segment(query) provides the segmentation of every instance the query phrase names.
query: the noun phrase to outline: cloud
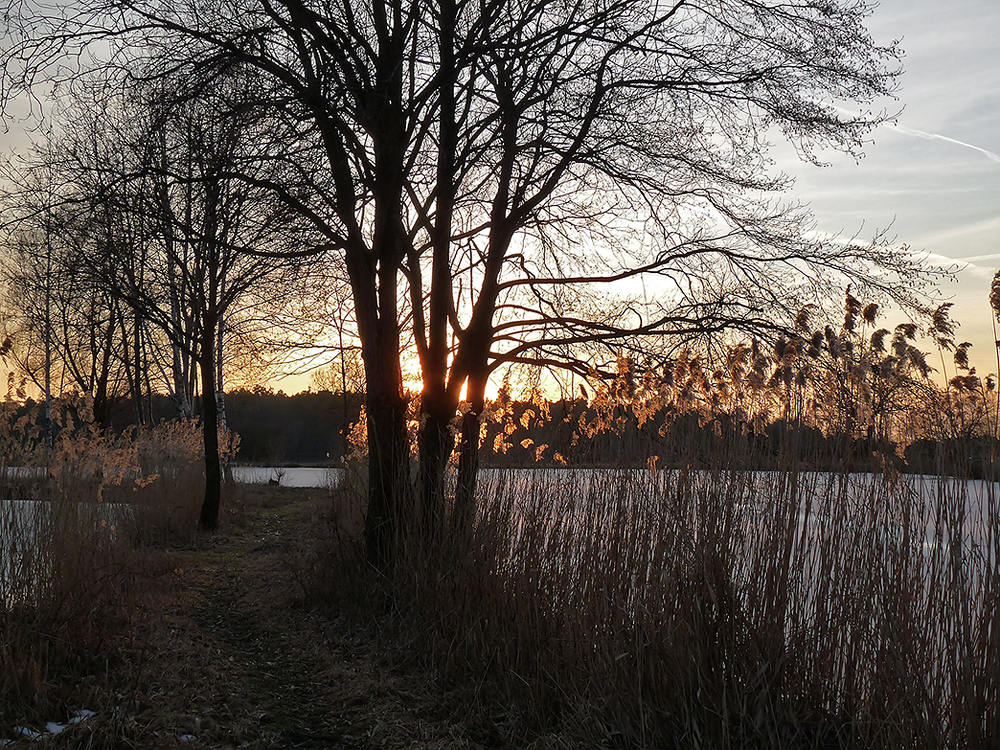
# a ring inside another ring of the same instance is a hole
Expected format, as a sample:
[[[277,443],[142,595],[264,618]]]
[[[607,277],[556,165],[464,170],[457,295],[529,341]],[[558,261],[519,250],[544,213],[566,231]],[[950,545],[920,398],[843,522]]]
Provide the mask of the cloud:
[[[906,135],[932,140],[940,140],[974,150],[986,156],[992,161],[1000,164],[1000,155],[986,149],[936,133],[931,133],[907,127],[899,124],[896,124],[889,127]]]
[[[972,219],[966,219],[960,222],[949,224],[938,223],[936,231],[923,234],[920,238],[920,243],[935,246],[956,248],[956,252],[963,252],[959,248],[964,248],[966,252],[971,252],[970,258],[976,255],[985,255],[993,253],[997,245],[996,237],[1000,227],[1000,217],[993,216],[976,221]]]
[[[937,253],[929,252],[924,257],[929,262],[954,269],[960,274],[969,275],[987,280],[992,279],[997,272],[997,266],[981,265],[981,262],[1000,259],[1000,253],[954,258]]]
[[[993,254],[977,255],[950,259],[956,262],[973,262],[991,260],[996,260],[1000,259],[1000,253],[991,253]]]

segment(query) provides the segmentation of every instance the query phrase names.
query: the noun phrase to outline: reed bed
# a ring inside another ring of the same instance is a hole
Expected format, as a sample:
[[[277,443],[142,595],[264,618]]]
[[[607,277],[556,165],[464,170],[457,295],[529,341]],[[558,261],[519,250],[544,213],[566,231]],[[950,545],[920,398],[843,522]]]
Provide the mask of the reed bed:
[[[381,611],[399,612],[407,648],[417,646],[431,670],[466,684],[523,744],[554,733],[568,746],[686,748],[980,748],[996,746],[1000,694],[1000,498],[995,383],[975,376],[942,306],[934,320],[941,357],[954,348],[954,376],[941,390],[928,379],[927,357],[914,346],[915,324],[877,328],[878,308],[846,295],[844,327],[810,330],[804,317],[794,338],[778,340],[769,354],[753,342],[735,346],[713,364],[685,350],[667,367],[644,368],[620,357],[617,377],[576,398],[547,403],[537,388],[514,400],[506,381],[484,415],[482,461],[491,466],[480,475],[475,523],[456,532],[448,518],[428,534],[404,529],[394,551],[396,568],[371,576]],[[349,538],[343,519],[337,527],[340,549],[359,549]],[[934,477],[903,476],[903,470],[933,471]],[[336,580],[362,580],[342,566]]]
[[[409,555],[397,580],[412,581],[405,618],[418,625],[410,641],[422,645],[434,668],[472,680],[478,695],[505,704],[535,733],[554,731],[572,742],[597,746],[705,748],[986,748],[996,743],[1000,681],[998,543],[999,499],[996,484],[961,480],[796,471],[521,470],[484,471],[479,492],[479,516],[472,532],[459,541]]]
[[[128,614],[125,605],[135,574],[135,553],[116,510],[62,498],[58,501],[0,500],[0,697],[0,726],[9,737],[13,721],[42,723],[62,718],[64,690],[69,683],[84,684],[88,676],[100,674],[118,651],[118,641]]]
[[[197,429],[188,425],[168,424],[115,436],[88,426],[63,422],[51,449],[40,439],[35,415],[12,417],[12,409],[5,409],[0,419],[5,461],[0,466],[0,736],[13,736],[14,725],[41,725],[66,718],[73,709],[96,708],[88,702],[100,700],[104,674],[134,651],[136,583],[142,572],[142,543],[165,534],[192,533],[196,523],[202,480]]]

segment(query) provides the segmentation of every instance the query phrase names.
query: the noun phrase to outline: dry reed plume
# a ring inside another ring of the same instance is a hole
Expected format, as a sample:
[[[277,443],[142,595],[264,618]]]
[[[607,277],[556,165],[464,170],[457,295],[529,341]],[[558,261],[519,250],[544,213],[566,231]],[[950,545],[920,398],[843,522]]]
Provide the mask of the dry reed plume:
[[[88,420],[88,402],[69,396],[56,402],[53,416],[57,434],[50,449],[45,445],[41,415],[9,401],[0,404],[0,439],[3,461],[0,465],[0,736],[10,736],[15,723],[39,725],[62,717],[70,701],[89,701],[85,685],[96,685],[109,666],[131,647],[132,628],[129,620],[140,562],[139,543],[155,535],[192,529],[197,518],[200,477],[200,432],[196,426],[177,423],[130,431],[118,436],[97,430]]]
[[[399,570],[367,579],[381,605],[398,614],[406,646],[424,655],[429,668],[470,685],[501,723],[526,743],[552,732],[573,745],[675,748],[989,748],[1000,731],[1000,533],[1000,494],[995,483],[970,480],[971,469],[993,474],[992,460],[979,467],[979,451],[995,437],[990,405],[996,390],[969,370],[966,344],[953,346],[944,308],[935,320],[942,353],[952,346],[957,374],[942,390],[931,383],[925,356],[914,347],[915,327],[876,328],[877,309],[847,296],[844,327],[810,333],[805,319],[799,337],[779,341],[768,356],[756,344],[738,345],[715,368],[686,351],[656,375],[620,361],[617,376],[588,399],[546,405],[532,397],[516,403],[505,389],[490,408],[485,443],[497,462],[511,461],[515,468],[485,470],[480,480],[476,521],[468,531],[441,529],[424,542],[404,534]],[[941,477],[900,475],[905,443],[922,438]],[[523,468],[539,458],[555,468],[588,440],[605,469]],[[339,524],[339,549],[356,549],[345,524]]]

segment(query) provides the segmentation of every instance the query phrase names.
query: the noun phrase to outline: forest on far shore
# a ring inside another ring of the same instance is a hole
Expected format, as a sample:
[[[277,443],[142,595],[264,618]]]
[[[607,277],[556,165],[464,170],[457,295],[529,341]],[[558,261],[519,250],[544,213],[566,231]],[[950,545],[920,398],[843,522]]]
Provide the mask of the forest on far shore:
[[[238,462],[258,465],[277,464],[338,465],[344,456],[344,433],[359,417],[364,396],[356,393],[333,393],[329,391],[306,391],[292,395],[261,386],[250,389],[238,389],[225,393],[226,420],[228,428],[239,436]],[[117,433],[138,422],[153,424],[177,418],[177,404],[169,395],[153,393],[143,395],[141,419],[137,418],[137,408],[131,397],[114,400],[110,409],[109,427]],[[22,408],[28,413],[40,406],[29,398]]]
[[[535,389],[512,396],[508,386],[488,406],[480,452],[483,467],[619,467],[648,468],[793,469],[957,475],[979,478],[992,477],[1000,442],[983,429],[993,408],[987,399],[995,393],[982,387],[962,393],[954,381],[946,392],[928,388],[938,398],[909,400],[896,408],[896,420],[905,417],[907,435],[887,435],[858,423],[850,430],[824,429],[801,412],[783,417],[772,408],[765,420],[740,409],[699,409],[695,404],[650,404],[649,394],[624,377],[589,394],[582,387],[577,398],[546,399]],[[238,437],[237,464],[338,466],[364,449],[364,394],[309,390],[291,395],[262,386],[225,393],[226,425]],[[130,398],[113,403],[109,427],[116,433],[140,421],[151,424],[176,418],[176,402],[164,394],[146,394],[140,420]],[[960,425],[939,424],[939,429],[916,428],[912,422],[922,414],[926,424],[936,403],[943,405],[951,398],[951,407],[965,414],[967,422]],[[761,388],[773,397],[786,386],[780,372]],[[411,431],[415,431],[419,396],[411,395]],[[29,412],[41,406],[28,398],[19,411]]]

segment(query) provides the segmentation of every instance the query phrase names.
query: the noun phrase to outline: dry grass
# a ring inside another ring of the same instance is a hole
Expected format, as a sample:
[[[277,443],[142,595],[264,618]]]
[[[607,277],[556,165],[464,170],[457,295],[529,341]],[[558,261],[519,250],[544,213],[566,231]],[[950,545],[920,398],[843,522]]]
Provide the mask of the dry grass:
[[[100,666],[58,676],[46,706],[11,708],[0,736],[10,736],[10,724],[40,727],[82,707],[98,713],[83,724],[31,746],[51,748],[275,748],[306,747],[463,749],[481,747],[481,739],[496,747],[503,736],[483,715],[468,710],[467,689],[444,689],[403,646],[391,615],[370,607],[374,602],[340,600],[343,607],[315,607],[303,587],[317,558],[317,542],[331,522],[344,522],[344,505],[331,504],[329,491],[252,485],[227,488],[224,505],[239,512],[226,515],[220,533],[160,539],[140,549],[127,596],[113,605],[127,608],[117,629],[106,629]],[[355,580],[349,591],[365,591],[364,582]],[[78,659],[82,651],[77,647],[69,657]]]
[[[491,715],[516,747],[549,740],[565,746],[713,748],[985,748],[995,746],[1000,692],[1000,577],[996,572],[1000,502],[995,485],[931,479],[922,494],[899,477],[781,471],[511,471],[488,472],[482,479],[479,520],[471,536],[405,555],[391,576],[353,572],[352,597],[366,585],[367,613],[422,667],[470,691],[479,717]]]
[[[0,436],[6,450],[0,489],[0,735],[9,736],[16,724],[38,725],[66,718],[68,709],[85,707],[111,689],[104,677],[132,658],[137,647],[134,615],[141,588],[136,585],[148,558],[141,545],[157,532],[192,533],[201,495],[191,489],[200,483],[190,429],[169,425],[118,437],[100,433],[86,424],[77,428],[65,423],[52,449],[43,448],[32,415],[13,421],[7,404],[0,419]],[[159,466],[158,473],[143,469],[147,460]]]
[[[391,577],[365,567],[360,552],[361,507],[347,489],[336,493],[269,487],[242,487],[224,532],[148,548],[114,604],[131,606],[126,628],[104,623],[100,657],[111,660],[49,681],[76,687],[51,693],[46,713],[17,715],[49,720],[72,708],[97,708],[99,716],[49,746],[173,747],[190,734],[189,747],[651,747],[766,748],[989,747],[996,720],[996,532],[1000,498],[963,496],[960,482],[936,484],[940,494],[918,497],[882,477],[852,490],[856,477],[820,473],[640,472],[488,472],[483,475],[479,521],[470,537],[409,558]],[[953,544],[973,507],[983,509],[984,536],[978,546]]]
[[[109,662],[115,660],[127,614],[127,602],[135,568],[134,552],[128,539],[93,507],[81,507],[73,502],[0,503],[0,548],[3,552],[0,574],[0,728],[8,731],[16,720],[37,720],[62,714],[66,688],[103,672]]]
[[[0,623],[0,729],[61,718],[72,708],[98,708],[100,716],[52,745],[174,747],[188,734],[188,747],[372,747],[941,748],[989,748],[1000,728],[1000,575],[1000,496],[995,485],[936,478],[918,493],[888,465],[883,476],[801,471],[801,445],[766,445],[781,471],[730,471],[757,463],[740,448],[715,452],[708,470],[489,471],[481,477],[476,524],[462,536],[442,531],[434,545],[405,545],[391,571],[374,571],[363,561],[363,483],[351,483],[332,493],[249,486],[226,498],[225,533],[200,537],[192,532],[201,487],[183,434],[124,444],[92,434],[77,445],[65,444],[59,471],[45,479],[16,483],[0,508],[0,534],[17,552],[2,571],[6,597]],[[814,465],[850,465],[842,456],[814,456]],[[122,471],[93,470],[119,454]],[[671,435],[679,446],[697,442],[693,435]]]

